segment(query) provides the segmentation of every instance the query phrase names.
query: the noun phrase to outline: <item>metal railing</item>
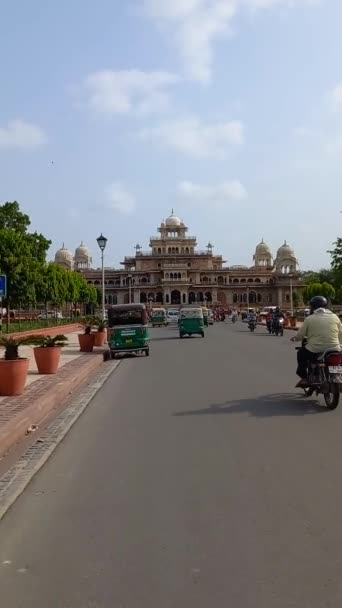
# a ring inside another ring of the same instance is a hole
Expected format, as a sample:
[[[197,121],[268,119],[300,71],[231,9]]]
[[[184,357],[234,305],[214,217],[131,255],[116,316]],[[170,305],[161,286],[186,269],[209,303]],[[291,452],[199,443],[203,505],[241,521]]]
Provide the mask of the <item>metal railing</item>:
[[[157,235],[159,236],[152,236],[150,237],[150,241],[166,241],[170,240],[189,241],[195,241],[196,243],[197,237],[195,236],[187,236],[189,235],[183,236],[177,236],[179,235],[173,236],[163,236]]]

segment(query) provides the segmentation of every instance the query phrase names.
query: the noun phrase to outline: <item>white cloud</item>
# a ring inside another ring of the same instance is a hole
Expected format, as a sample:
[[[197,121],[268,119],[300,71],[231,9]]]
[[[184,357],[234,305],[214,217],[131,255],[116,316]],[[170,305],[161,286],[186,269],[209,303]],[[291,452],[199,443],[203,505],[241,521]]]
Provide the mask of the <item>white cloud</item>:
[[[212,43],[221,35],[228,33],[230,24],[235,13],[238,0],[172,0],[145,0],[145,8],[148,15],[161,24],[167,23],[174,28],[173,36],[186,69],[189,76],[195,80],[206,82],[210,80],[213,55]]]
[[[197,158],[202,158],[222,156],[229,146],[233,146],[242,145],[244,138],[244,125],[239,121],[235,121],[209,124],[203,123],[198,118],[188,118],[181,120],[164,122],[157,126],[143,129],[140,133],[141,137],[147,139],[156,140],[185,154]]]
[[[342,83],[337,84],[331,92],[330,90],[329,97],[331,108],[335,111],[337,111],[342,109]]]
[[[131,214],[134,210],[136,205],[136,201],[134,196],[126,190],[122,183],[118,182],[112,182],[106,189],[106,197],[105,208],[124,214]]]
[[[196,184],[190,181],[182,181],[179,185],[179,193],[182,198],[193,204],[203,204],[208,205],[223,206],[232,202],[236,202],[241,201],[247,198],[247,193],[245,188],[239,180],[231,180],[212,186],[207,186]]]
[[[235,16],[242,10],[252,10],[253,12],[278,6],[291,7],[301,4],[315,4],[319,0],[142,0],[146,15],[162,27],[165,25],[170,29],[172,38],[175,43],[187,73],[192,79],[203,82],[208,82],[211,77],[213,58],[213,45],[221,37],[226,37],[232,32],[232,26]]]
[[[97,112],[106,114],[151,113],[165,111],[169,106],[169,99],[168,88],[178,82],[179,78],[174,74],[164,71],[155,71],[147,72],[139,70],[126,70],[118,71],[105,70],[92,73],[85,79],[83,87],[87,105]]]
[[[11,120],[5,127],[0,127],[0,148],[26,148],[38,146],[44,144],[47,140],[45,133],[40,127],[23,121],[19,119]]]

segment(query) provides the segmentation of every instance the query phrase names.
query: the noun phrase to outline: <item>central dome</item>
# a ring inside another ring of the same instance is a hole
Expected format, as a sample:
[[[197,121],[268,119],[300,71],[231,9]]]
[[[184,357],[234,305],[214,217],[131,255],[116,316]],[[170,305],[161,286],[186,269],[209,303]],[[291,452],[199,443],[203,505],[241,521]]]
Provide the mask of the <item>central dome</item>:
[[[172,212],[170,216],[166,219],[166,223],[165,221],[167,227],[180,227],[182,222],[181,223],[181,219],[174,214],[173,209]]]

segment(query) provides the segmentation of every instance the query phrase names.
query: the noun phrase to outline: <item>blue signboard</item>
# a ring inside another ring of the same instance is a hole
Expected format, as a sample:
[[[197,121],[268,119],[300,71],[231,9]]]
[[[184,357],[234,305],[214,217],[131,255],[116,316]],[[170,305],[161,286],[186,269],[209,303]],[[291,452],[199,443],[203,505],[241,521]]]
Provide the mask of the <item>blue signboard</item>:
[[[6,297],[7,295],[7,280],[6,275],[0,275],[0,298],[2,297]]]

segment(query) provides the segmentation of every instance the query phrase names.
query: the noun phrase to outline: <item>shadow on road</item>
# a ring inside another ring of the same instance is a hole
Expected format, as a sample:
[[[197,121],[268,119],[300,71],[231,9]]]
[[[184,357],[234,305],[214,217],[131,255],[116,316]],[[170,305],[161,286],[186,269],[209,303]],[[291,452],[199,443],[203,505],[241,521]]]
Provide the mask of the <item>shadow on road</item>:
[[[176,340],[180,340],[179,335],[171,335],[173,336],[168,336],[152,337],[150,338],[151,342],[158,341]]]
[[[208,407],[203,409],[174,412],[173,416],[178,417],[191,416],[212,415],[235,414],[247,413],[251,416],[260,418],[278,416],[302,416],[310,414],[316,414],[330,412],[325,406],[313,397],[311,399],[297,394],[288,394],[272,394],[259,397],[253,399],[235,400],[217,404],[212,404]]]

